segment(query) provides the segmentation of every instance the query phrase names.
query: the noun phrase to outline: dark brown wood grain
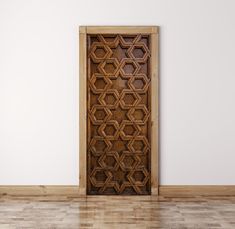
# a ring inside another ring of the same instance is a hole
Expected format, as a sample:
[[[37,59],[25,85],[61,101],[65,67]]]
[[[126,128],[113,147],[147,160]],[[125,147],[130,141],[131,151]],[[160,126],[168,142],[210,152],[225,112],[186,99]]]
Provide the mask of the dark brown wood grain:
[[[150,194],[151,190],[150,169],[151,124],[150,122],[151,108],[150,77],[150,49],[149,51],[150,40],[149,36],[140,34],[132,35],[93,34],[87,36],[87,55],[88,61],[87,72],[88,76],[87,91],[87,107],[88,111],[87,130],[87,194],[122,195],[139,195]]]

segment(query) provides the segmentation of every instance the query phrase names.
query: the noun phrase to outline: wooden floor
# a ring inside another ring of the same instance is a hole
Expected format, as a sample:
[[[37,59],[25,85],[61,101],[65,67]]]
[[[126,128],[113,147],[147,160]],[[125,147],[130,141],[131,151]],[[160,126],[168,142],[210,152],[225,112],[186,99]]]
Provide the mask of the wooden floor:
[[[129,228],[150,228],[177,228],[181,229],[186,228],[200,228],[204,229],[213,228],[235,228],[235,197],[181,198],[169,198],[145,196],[139,197],[134,197],[92,196],[87,198],[83,197],[78,198],[66,197],[34,197],[30,198],[10,197],[0,197],[0,229],[16,229],[35,228],[39,229],[48,228],[52,229],[57,228],[69,229],[76,228],[112,228],[110,229],[118,228],[122,229]]]

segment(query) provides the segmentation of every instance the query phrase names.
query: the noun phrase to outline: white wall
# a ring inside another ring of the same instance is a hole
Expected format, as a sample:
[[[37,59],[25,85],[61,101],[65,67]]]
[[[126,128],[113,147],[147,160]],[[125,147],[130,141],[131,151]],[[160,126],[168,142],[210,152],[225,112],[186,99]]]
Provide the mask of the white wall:
[[[106,0],[92,1],[66,0],[0,0],[0,185],[45,184],[77,184],[78,180],[78,66],[78,25],[157,25],[161,26],[160,49],[160,116],[161,132],[160,143],[161,184],[235,184],[235,109],[234,105],[235,91],[235,1],[231,0],[174,0],[170,1],[164,0],[128,0],[110,1]]]

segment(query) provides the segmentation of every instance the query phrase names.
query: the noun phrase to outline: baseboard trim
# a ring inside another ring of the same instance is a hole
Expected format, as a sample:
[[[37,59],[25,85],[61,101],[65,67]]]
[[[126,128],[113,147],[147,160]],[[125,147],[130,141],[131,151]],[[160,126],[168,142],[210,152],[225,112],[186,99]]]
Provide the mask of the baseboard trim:
[[[162,185],[160,186],[159,187],[159,194],[160,196],[171,197],[184,197],[203,196],[235,196],[235,185]]]
[[[79,186],[74,186],[54,185],[47,185],[49,186],[39,185],[40,186],[35,185],[31,186],[32,185],[20,186],[22,185],[17,186],[13,185],[8,185],[10,186],[0,186],[0,196],[8,195],[11,196],[41,196],[46,195],[44,196],[57,195],[65,195],[70,196],[68,195],[73,195],[77,196],[80,195],[79,188]]]
[[[221,185],[160,185],[159,188],[159,195],[166,197],[184,197],[205,196],[235,196],[235,185],[225,185],[227,186]],[[79,190],[79,186],[49,185],[38,185],[40,186],[34,185],[35,186],[27,185],[22,186],[20,185],[13,185],[1,186],[0,184],[0,196],[6,196],[4,195],[13,196],[50,196],[54,195],[73,196],[84,196],[84,190]]]

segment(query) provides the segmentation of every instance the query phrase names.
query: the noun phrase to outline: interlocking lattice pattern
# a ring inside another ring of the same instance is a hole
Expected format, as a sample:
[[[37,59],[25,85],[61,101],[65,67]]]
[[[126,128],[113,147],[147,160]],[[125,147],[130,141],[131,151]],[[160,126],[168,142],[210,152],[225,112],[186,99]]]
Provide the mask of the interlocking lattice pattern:
[[[150,194],[150,141],[151,137],[150,124],[150,78],[149,65],[150,55],[149,44],[150,40],[148,35],[103,35],[88,35],[88,92],[87,96],[88,108],[88,135],[87,172],[88,176],[87,183],[87,188],[88,194],[114,194],[125,195]]]

